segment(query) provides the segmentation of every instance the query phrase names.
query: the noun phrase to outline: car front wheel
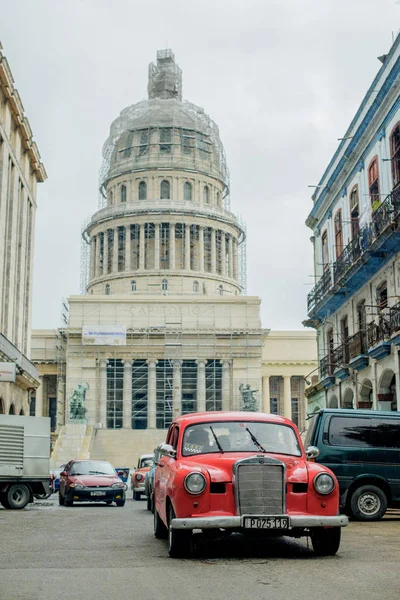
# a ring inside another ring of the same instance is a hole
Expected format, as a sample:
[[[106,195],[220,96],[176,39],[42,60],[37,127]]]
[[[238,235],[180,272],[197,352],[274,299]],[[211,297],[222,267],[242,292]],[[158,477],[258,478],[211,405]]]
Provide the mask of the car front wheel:
[[[192,531],[179,530],[171,528],[171,521],[175,518],[175,514],[171,505],[169,509],[169,513],[168,544],[168,548],[169,554],[171,558],[187,558],[191,553],[191,543]]]
[[[121,499],[119,499],[114,502],[116,502],[116,506],[119,507],[123,507],[125,504],[125,498]]]
[[[379,487],[372,485],[365,485],[356,489],[352,495],[350,501],[350,509],[353,516],[356,520],[363,521],[376,521],[381,519],[384,515],[386,511],[388,502],[385,494]]]
[[[166,539],[168,536],[168,532],[167,528],[160,517],[156,508],[154,506],[154,534],[157,539]]]
[[[341,534],[341,528],[332,528],[326,529],[318,528],[314,530],[311,534],[311,540],[314,551],[318,556],[331,556],[336,554],[340,546]]]

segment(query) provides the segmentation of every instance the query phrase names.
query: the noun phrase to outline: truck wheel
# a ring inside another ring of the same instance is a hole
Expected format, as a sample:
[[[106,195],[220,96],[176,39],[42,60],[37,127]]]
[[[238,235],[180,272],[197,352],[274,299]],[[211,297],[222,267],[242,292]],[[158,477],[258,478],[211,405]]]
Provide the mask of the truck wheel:
[[[192,530],[189,531],[174,529],[171,526],[171,521],[175,518],[175,514],[171,505],[169,511],[168,545],[168,551],[171,558],[185,558],[190,557],[191,551],[191,546]]]
[[[155,506],[154,507],[154,534],[157,539],[166,539],[168,536],[168,532],[167,528],[161,519]]]
[[[350,510],[355,519],[361,521],[376,521],[381,519],[384,515],[387,509],[388,500],[385,494],[381,489],[376,486],[368,484],[357,488],[353,493],[350,500]]]
[[[321,528],[316,528],[311,534],[311,540],[314,551],[318,556],[331,556],[336,554],[338,550],[340,545],[341,535],[341,528],[338,527],[334,528],[325,529]]]
[[[23,509],[29,503],[31,495],[29,489],[26,485],[19,483],[11,485],[7,490],[6,495],[6,500],[8,504],[10,509]]]

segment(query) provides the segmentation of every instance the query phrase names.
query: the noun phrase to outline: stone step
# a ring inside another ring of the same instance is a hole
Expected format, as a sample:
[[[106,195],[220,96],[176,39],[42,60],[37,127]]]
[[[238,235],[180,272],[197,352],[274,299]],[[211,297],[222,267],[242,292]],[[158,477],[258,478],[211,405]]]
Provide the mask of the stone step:
[[[136,467],[140,455],[154,452],[155,447],[164,442],[166,438],[166,430],[157,429],[137,430],[130,430],[118,429],[114,430],[106,429],[98,429],[95,435],[90,456],[93,459],[101,459],[109,461],[114,467],[128,467],[132,469]]]

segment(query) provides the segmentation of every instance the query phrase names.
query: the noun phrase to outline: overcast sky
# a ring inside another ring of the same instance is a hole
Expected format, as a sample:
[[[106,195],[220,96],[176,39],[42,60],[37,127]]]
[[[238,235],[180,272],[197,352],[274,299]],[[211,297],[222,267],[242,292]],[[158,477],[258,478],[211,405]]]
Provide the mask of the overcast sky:
[[[157,49],[171,47],[183,72],[183,97],[203,107],[219,126],[231,174],[231,207],[247,222],[248,294],[262,297],[262,327],[277,329],[302,329],[302,321],[306,316],[306,296],[312,285],[312,258],[311,231],[303,224],[312,205],[310,185],[317,183],[381,64],[376,57],[387,52],[400,25],[400,5],[393,0],[173,0],[15,0],[0,0],[0,38],[48,174],[48,181],[39,185],[35,251],[33,328],[54,328],[60,324],[61,299],[80,292],[80,234],[83,222],[97,209],[98,195],[97,187],[102,145],[109,133],[109,126],[123,108],[147,97],[147,65],[156,58]]]

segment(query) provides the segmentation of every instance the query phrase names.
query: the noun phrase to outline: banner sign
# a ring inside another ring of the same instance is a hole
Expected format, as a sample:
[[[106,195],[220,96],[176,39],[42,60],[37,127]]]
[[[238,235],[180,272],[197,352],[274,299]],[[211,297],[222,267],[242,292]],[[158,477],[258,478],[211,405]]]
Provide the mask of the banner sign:
[[[126,326],[84,326],[82,329],[82,345],[95,345],[118,346],[126,346]]]
[[[15,383],[16,381],[16,363],[14,363],[0,362],[0,382],[10,382]]]

